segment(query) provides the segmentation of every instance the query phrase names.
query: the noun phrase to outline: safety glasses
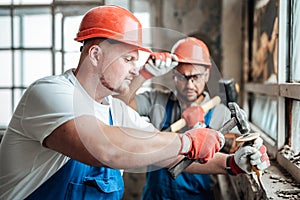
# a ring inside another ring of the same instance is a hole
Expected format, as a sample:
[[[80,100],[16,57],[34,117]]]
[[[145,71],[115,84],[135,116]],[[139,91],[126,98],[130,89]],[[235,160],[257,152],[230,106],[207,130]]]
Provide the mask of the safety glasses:
[[[208,73],[206,70],[205,72],[191,75],[184,75],[178,72],[174,72],[174,80],[177,82],[186,83],[191,79],[193,83],[199,83],[204,80],[205,80],[205,78]]]

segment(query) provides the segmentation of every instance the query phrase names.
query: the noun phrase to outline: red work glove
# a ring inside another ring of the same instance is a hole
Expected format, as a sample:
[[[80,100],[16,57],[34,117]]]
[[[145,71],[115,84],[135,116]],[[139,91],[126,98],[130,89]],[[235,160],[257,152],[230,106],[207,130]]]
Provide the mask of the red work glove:
[[[151,53],[148,60],[144,66],[140,71],[140,73],[144,78],[149,79],[153,77],[160,76],[167,73],[172,69],[178,65],[177,58],[175,54],[171,54],[167,52],[154,52],[152,53]]]
[[[181,135],[182,146],[180,152],[182,154],[188,156],[189,159],[193,159],[197,160],[202,163],[205,163],[214,156],[214,154],[220,150],[220,140],[219,133],[216,131],[212,129],[204,128],[199,128],[197,129],[193,129],[188,131]]]
[[[262,140],[259,136],[255,141],[253,145],[249,146],[243,146],[238,149],[235,153],[234,155],[228,156],[226,164],[226,168],[229,174],[234,175],[236,175],[242,173],[248,173],[248,174],[252,172],[252,165],[255,165],[258,169],[262,171],[268,168],[270,165],[269,157],[268,156],[266,147],[262,144]]]
[[[192,128],[196,126],[195,125],[199,124],[203,126],[201,127],[204,127],[204,112],[202,108],[203,107],[197,106],[192,106],[184,110],[184,112],[182,114],[182,118],[184,118],[188,126],[188,127]]]

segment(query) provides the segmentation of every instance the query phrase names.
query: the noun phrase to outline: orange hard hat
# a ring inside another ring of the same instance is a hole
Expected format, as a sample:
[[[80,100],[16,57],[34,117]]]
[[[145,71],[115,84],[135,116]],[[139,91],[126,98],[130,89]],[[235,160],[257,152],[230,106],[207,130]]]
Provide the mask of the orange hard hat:
[[[187,63],[204,65],[207,67],[211,67],[212,63],[211,64],[210,56],[208,48],[205,43],[200,40],[193,37],[188,37],[178,41],[173,47],[171,51],[173,53],[178,57],[178,62],[181,63]]]
[[[141,24],[137,18],[129,11],[124,8],[118,6],[112,5],[106,5],[93,8],[86,13],[83,18],[80,25],[79,30],[75,39],[77,41],[82,42],[87,39],[94,38],[107,38],[115,40],[132,45],[137,46],[140,50],[149,51],[150,50],[142,46],[142,28]]]

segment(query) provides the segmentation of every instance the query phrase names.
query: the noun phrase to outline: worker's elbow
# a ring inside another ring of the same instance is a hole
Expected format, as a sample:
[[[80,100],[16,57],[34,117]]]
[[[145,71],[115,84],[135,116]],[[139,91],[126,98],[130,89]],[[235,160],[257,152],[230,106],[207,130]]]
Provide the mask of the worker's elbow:
[[[99,159],[101,163],[105,166],[112,168],[122,168],[121,160],[121,156],[120,153],[119,153],[115,151],[106,151],[108,150],[101,152],[101,157]]]

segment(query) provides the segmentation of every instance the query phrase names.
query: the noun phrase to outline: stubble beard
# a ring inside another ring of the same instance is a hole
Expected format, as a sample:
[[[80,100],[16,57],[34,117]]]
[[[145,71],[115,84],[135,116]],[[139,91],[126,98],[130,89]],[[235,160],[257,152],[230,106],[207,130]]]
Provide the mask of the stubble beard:
[[[129,92],[129,88],[128,85],[127,85],[123,83],[122,85],[114,90],[115,93],[123,95],[121,94],[125,94]]]

